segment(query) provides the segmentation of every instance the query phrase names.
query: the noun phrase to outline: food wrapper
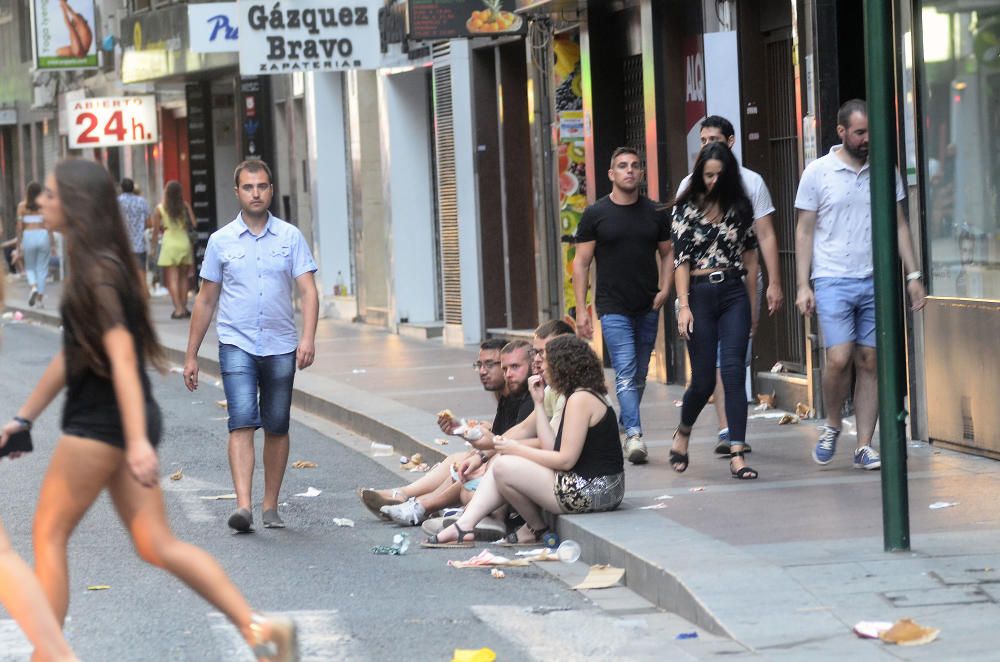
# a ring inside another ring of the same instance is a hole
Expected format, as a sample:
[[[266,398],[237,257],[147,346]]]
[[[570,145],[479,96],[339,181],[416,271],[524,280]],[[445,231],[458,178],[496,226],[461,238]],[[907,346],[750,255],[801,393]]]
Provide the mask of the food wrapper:
[[[939,634],[940,630],[919,625],[910,619],[900,619],[889,629],[879,634],[879,639],[886,643],[895,644],[903,646],[914,646],[927,644],[935,640]]]
[[[786,413],[778,419],[777,423],[780,425],[798,424],[801,421],[798,415]]]

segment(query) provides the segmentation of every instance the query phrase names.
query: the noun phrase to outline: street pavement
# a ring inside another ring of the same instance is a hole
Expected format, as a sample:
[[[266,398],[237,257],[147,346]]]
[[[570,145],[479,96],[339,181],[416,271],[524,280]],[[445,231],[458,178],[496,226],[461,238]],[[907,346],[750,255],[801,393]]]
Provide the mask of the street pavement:
[[[908,443],[911,552],[883,552],[880,474],[851,469],[852,436],[845,435],[833,464],[820,468],[811,461],[816,421],[778,427],[772,412],[752,412],[748,440],[755,450],[747,458],[762,475],[756,482],[731,481],[726,462],[713,457],[715,416],[708,408],[694,430],[689,471],[679,475],[670,470],[667,460],[671,432],[678,422],[681,388],[648,383],[642,411],[651,462],[641,467],[627,466],[627,498],[619,512],[558,517],[559,534],[580,541],[587,563],[609,563],[626,569],[625,585],[646,600],[695,624],[706,648],[684,650],[698,658],[719,654],[713,635],[729,640],[747,655],[773,659],[997,659],[991,625],[1000,615],[996,601],[1000,596],[1000,463],[916,442]],[[453,441],[446,447],[435,444],[434,412],[446,407],[467,418],[491,418],[493,407],[471,368],[476,348],[446,348],[438,341],[412,340],[371,327],[326,319],[320,321],[316,365],[297,376],[295,402],[302,411],[343,425],[362,436],[352,448],[366,455],[371,440],[393,444],[399,453],[419,451],[429,459],[461,447]],[[938,641],[923,647],[895,647],[856,638],[850,629],[861,620],[893,621],[905,617],[942,630]],[[153,308],[162,342],[178,359],[186,343],[186,323],[169,320],[169,307],[155,299]],[[341,473],[352,484],[343,488],[345,508],[352,508],[352,487],[397,485],[413,477],[398,471],[376,475]],[[24,287],[15,285],[8,294],[8,306],[52,323],[55,311],[27,312]],[[211,371],[216,357],[213,336],[206,340],[201,356],[203,369]],[[505,632],[505,640],[519,640],[511,630],[514,616],[493,626]],[[359,519],[387,536],[393,529],[359,513]],[[486,607],[472,611],[489,621]]]
[[[289,527],[283,530],[257,528],[253,534],[235,535],[224,524],[234,501],[203,499],[232,492],[226,453],[225,411],[216,404],[224,395],[210,375],[196,394],[187,392],[176,373],[152,374],[154,392],[164,413],[165,436],[158,452],[168,517],[177,535],[213,553],[256,608],[288,614],[299,624],[303,660],[322,662],[341,660],[450,660],[454,649],[491,648],[501,660],[515,660],[644,659],[666,650],[674,660],[743,649],[662,611],[623,588],[600,592],[571,590],[567,584],[581,581],[588,566],[555,563],[507,570],[505,579],[497,580],[485,569],[453,569],[446,561],[468,559],[478,550],[420,550],[418,529],[408,530],[414,546],[405,556],[374,555],[371,547],[390,544],[399,528],[372,519],[355,496],[356,485],[393,482],[392,462],[366,456],[369,440],[299,411],[292,424],[293,460],[309,460],[319,466],[309,469],[289,468],[282,493],[282,513]],[[139,560],[106,495],[101,496],[78,528],[70,544],[70,610],[65,632],[82,660],[123,662],[156,660],[243,662],[251,659],[237,631],[218,612],[173,577]],[[15,549],[30,562],[32,554],[30,531],[39,487],[59,431],[62,395],[37,422],[33,434],[37,451],[15,461],[0,462],[3,503],[0,514]],[[5,321],[0,328],[0,365],[7,378],[0,382],[0,399],[9,417],[26,397],[59,346],[59,332],[50,326]],[[13,622],[0,608],[0,662],[26,661],[32,649]],[[258,461],[255,485],[258,524],[262,474]],[[674,642],[675,634],[699,630],[699,640]],[[350,518],[354,527],[336,527],[333,518]],[[312,487],[322,491],[316,498],[296,497]],[[106,590],[88,590],[88,586],[109,586]],[[180,470],[180,481],[168,478]]]

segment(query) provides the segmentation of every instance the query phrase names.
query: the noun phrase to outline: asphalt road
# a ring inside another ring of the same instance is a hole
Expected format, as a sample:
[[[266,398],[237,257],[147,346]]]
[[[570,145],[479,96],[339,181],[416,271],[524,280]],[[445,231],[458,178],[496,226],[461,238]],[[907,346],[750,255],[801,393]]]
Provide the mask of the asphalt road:
[[[384,465],[358,451],[370,443],[312,420],[326,435],[296,420],[292,425],[292,460],[316,461],[318,469],[288,469],[282,495],[285,530],[258,529],[254,534],[233,535],[224,524],[234,502],[200,498],[232,491],[226,455],[225,412],[215,403],[224,396],[209,378],[195,395],[186,392],[177,373],[153,376],[155,394],[165,414],[165,437],[159,452],[169,518],[178,536],[206,549],[216,557],[258,610],[291,612],[301,626],[303,660],[450,660],[454,649],[489,647],[503,660],[572,657],[558,639],[575,637],[582,624],[599,622],[601,614],[586,598],[538,567],[511,569],[504,580],[493,579],[487,571],[450,569],[445,561],[473,555],[469,550],[414,550],[402,557],[373,555],[371,546],[389,543],[397,528],[373,519],[354,496],[358,486],[397,484],[399,479]],[[83,660],[249,660],[234,631],[213,608],[171,576],[139,561],[106,496],[100,498],[80,525],[70,544],[71,600],[66,634]],[[40,481],[58,434],[60,399],[35,423],[36,452],[17,461],[0,463],[0,514],[16,549],[31,562],[30,530]],[[60,344],[57,331],[44,327],[9,323],[4,325],[0,355],[0,417],[13,415]],[[8,616],[0,609],[0,661],[27,659],[30,648]],[[323,491],[315,498],[294,497],[311,486]],[[260,499],[263,476],[258,462],[254,494]],[[335,526],[333,517],[352,518],[354,528]],[[183,479],[171,482],[166,476],[180,469]],[[89,591],[91,585],[108,585],[108,590]],[[546,620],[560,627],[545,629]],[[408,529],[416,540],[420,529]],[[545,615],[559,613],[559,622]]]

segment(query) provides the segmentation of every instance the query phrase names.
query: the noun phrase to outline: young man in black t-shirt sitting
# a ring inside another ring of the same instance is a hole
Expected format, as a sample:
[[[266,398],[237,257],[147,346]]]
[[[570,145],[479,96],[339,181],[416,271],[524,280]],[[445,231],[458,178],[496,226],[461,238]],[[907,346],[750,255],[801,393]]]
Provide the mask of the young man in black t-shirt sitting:
[[[573,277],[578,335],[589,340],[593,332],[592,322],[585,302],[591,262],[596,259],[595,307],[616,376],[615,384],[620,410],[619,423],[626,433],[624,455],[634,464],[646,463],[648,454],[643,440],[639,409],[645,385],[648,365],[656,336],[660,309],[668,297],[672,271],[669,209],[640,195],[639,188],[643,175],[643,169],[637,151],[628,147],[619,147],[613,153],[608,176],[612,184],[612,192],[586,209],[577,228]]]
[[[530,343],[519,339],[508,343],[502,340],[490,339],[481,344],[479,359],[475,364],[485,389],[497,393],[497,409],[493,423],[470,424],[467,429],[447,411],[438,415],[438,422],[443,432],[460,436],[474,446],[471,451],[452,454],[423,477],[404,487],[390,490],[362,490],[360,494],[363,503],[376,515],[403,525],[418,526],[432,513],[443,508],[460,505],[462,484],[455,480],[455,468],[460,465],[471,455],[478,455],[485,461],[485,453],[493,448],[492,441],[494,434],[501,434],[529,416],[534,409],[534,403],[527,389],[527,380],[530,373]]]

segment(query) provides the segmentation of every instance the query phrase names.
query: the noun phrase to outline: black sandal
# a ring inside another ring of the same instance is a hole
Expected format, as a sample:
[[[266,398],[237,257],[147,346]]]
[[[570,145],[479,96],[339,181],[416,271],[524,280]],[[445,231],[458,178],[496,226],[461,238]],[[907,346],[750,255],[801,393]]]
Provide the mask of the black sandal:
[[[540,545],[545,545],[542,541],[542,536],[549,531],[549,527],[545,526],[537,531],[525,523],[525,527],[536,537],[533,541],[519,541],[517,531],[508,534],[502,541],[497,543],[500,547],[536,547]]]
[[[450,525],[455,528],[458,533],[458,537],[455,541],[441,542],[439,539],[440,532],[432,536],[421,543],[421,547],[426,548],[470,548],[474,547],[474,541],[475,531],[463,531],[456,522]],[[466,536],[473,536],[473,541],[466,541]]]
[[[681,453],[671,448],[669,452],[669,463],[674,471],[678,473],[684,473],[689,465],[689,457],[688,453]],[[675,442],[678,434],[685,434],[688,438],[688,443],[690,443],[690,437],[691,431],[690,427],[685,433],[679,425],[673,434],[672,438]]]
[[[737,458],[744,459],[744,451],[730,453],[730,464],[731,478],[739,480],[753,480],[758,478],[758,472],[750,467],[746,466],[734,471],[732,467],[732,459]]]

